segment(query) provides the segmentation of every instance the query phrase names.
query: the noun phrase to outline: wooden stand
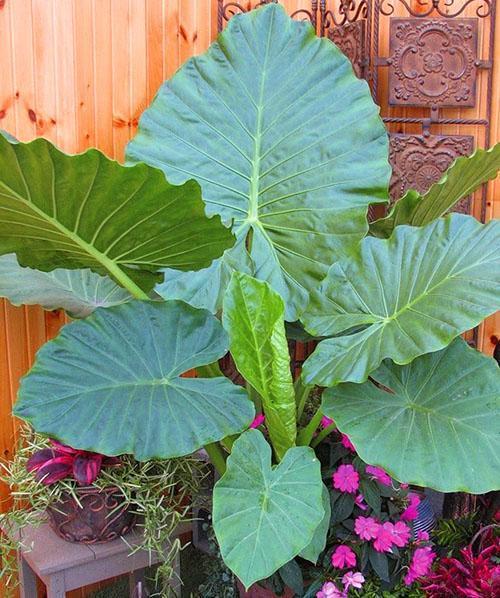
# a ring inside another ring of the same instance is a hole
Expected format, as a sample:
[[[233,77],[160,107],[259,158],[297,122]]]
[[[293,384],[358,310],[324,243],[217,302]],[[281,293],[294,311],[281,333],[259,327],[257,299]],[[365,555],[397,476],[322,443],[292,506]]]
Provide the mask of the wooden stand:
[[[144,584],[144,569],[159,562],[158,558],[146,551],[139,551],[131,555],[132,550],[142,541],[140,531],[132,531],[127,536],[108,543],[91,545],[69,543],[59,538],[48,525],[45,524],[35,528],[29,527],[22,529],[22,541],[24,548],[19,551],[19,566],[21,586],[21,598],[37,598],[36,581],[37,575],[47,586],[47,598],[64,598],[68,591],[128,573],[130,582],[130,597],[138,597],[137,589],[140,583]],[[191,527],[185,525],[180,527],[176,536],[188,532]],[[173,579],[172,584],[178,592],[180,584],[179,579]],[[179,575],[179,563],[177,559],[175,569]]]

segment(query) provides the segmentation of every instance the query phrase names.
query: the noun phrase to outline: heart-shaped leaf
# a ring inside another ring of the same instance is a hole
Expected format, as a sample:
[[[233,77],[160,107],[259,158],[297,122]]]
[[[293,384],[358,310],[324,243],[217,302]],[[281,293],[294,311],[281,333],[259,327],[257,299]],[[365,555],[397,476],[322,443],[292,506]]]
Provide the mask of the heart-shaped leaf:
[[[500,488],[498,473],[500,466],[500,436],[498,422],[500,411],[500,369],[494,360],[468,347],[462,339],[456,339],[447,349],[419,357],[409,365],[399,366],[387,360],[370,376],[380,387],[371,382],[360,384],[347,383],[325,391],[323,397],[322,412],[335,419],[340,430],[350,436],[362,460],[382,467],[398,480],[447,492],[483,493]]]
[[[118,285],[108,277],[98,275],[87,269],[81,270],[73,270],[57,269],[50,272],[44,272],[20,266],[14,253],[0,256],[0,297],[6,297],[13,305],[40,305],[45,309],[50,310],[62,308],[71,316],[75,318],[84,318],[98,307],[107,307],[124,303],[132,299],[130,293]]]
[[[370,224],[370,232],[376,236],[389,238],[395,226],[406,224],[414,226],[423,226],[442,216],[463,198],[468,196],[483,184],[496,177],[500,168],[500,142],[488,150],[478,149],[470,156],[464,156],[457,158],[439,181],[430,187],[426,193],[420,194],[416,191],[410,190],[396,203],[387,217],[377,220]]]
[[[219,218],[206,218],[200,187],[195,181],[189,181],[179,186],[170,184],[161,171],[143,164],[130,167],[122,166],[94,149],[78,155],[64,154],[43,138],[27,143],[10,142],[0,134],[0,254],[16,252],[20,265],[47,271],[60,268],[76,269],[89,268],[95,272],[113,276],[117,282],[130,289],[135,286],[133,280],[139,281],[141,287],[151,287],[156,280],[150,274],[163,267],[190,270],[206,267],[235,241],[232,235],[221,223]],[[134,289],[139,297],[145,297],[139,289]]]
[[[331,503],[329,490],[323,484],[322,501],[324,512],[324,516],[314,533],[312,540],[299,554],[299,556],[315,564],[316,564],[321,553],[325,549],[328,531],[330,526],[331,512]]]
[[[230,338],[230,351],[238,370],[260,395],[266,417],[266,425],[278,459],[281,459],[288,449],[295,444],[296,432],[296,404],[290,365],[290,360],[284,325],[284,304],[280,296],[265,282],[259,281],[243,273],[235,272],[224,299],[223,324]]]
[[[133,453],[138,460],[174,457],[189,454],[203,446],[244,430],[254,418],[254,409],[245,391],[225,378],[196,379],[180,377],[186,370],[211,363],[224,355],[228,348],[228,339],[219,321],[205,310],[198,310],[178,301],[158,303],[134,301],[123,305],[97,310],[86,319],[65,326],[57,338],[43,346],[31,371],[23,378],[14,412],[18,416],[29,421],[38,432],[48,435],[74,447],[110,455]]]
[[[127,158],[133,161],[139,160],[163,169],[169,180],[179,184],[193,177],[199,181],[209,210],[234,223],[233,230],[238,239],[247,241],[256,277],[268,282],[285,300],[287,320],[294,321],[307,305],[309,291],[318,284],[333,261],[351,250],[367,232],[366,212],[369,203],[386,202],[389,176],[387,135],[366,83],[355,76],[349,61],[336,46],[327,39],[316,37],[310,24],[295,21],[288,17],[282,7],[273,3],[244,15],[235,17],[205,54],[191,59],[161,88],[151,106],[141,117],[138,134],[127,147]],[[176,276],[171,286],[167,278],[161,294],[190,300],[193,275]],[[217,294],[212,288],[205,293],[208,308]],[[196,286],[214,283],[205,274],[201,274]],[[181,278],[185,279],[186,295],[182,295]]]
[[[324,516],[322,501],[323,485],[321,479],[320,463],[310,447],[296,447],[289,449],[281,463],[273,468],[271,464],[271,448],[258,430],[248,430],[236,441],[227,463],[227,470],[215,486],[213,496],[213,515],[214,527],[224,561],[247,588],[255,582],[268,577],[293,558],[311,542],[315,531]]]
[[[346,381],[361,382],[387,357],[399,364],[408,363],[417,356],[443,348],[454,338],[477,324],[500,308],[500,221],[492,221],[484,226],[468,215],[451,214],[424,227],[399,226],[389,240],[369,237],[363,240],[359,256],[334,264],[319,291],[313,296],[303,320],[308,331],[319,336],[346,334],[322,341],[313,354],[304,364],[303,373],[306,382],[330,386]],[[363,329],[350,334],[355,327]]]

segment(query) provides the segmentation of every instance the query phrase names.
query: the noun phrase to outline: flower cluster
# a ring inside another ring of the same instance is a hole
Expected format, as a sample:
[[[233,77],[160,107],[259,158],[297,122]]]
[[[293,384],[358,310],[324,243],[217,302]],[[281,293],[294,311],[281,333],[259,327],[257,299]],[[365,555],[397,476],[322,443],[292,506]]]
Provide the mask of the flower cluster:
[[[316,593],[317,598],[348,597],[350,588],[360,589],[368,576],[374,575],[388,582],[388,578],[410,585],[428,575],[435,555],[426,532],[420,532],[414,537],[412,530],[412,521],[418,517],[421,498],[418,494],[409,490],[408,485],[397,483],[383,468],[365,463],[359,458],[349,437],[335,429],[330,437],[332,455],[330,463],[334,464],[331,470],[331,493],[332,513],[331,544],[327,546],[324,563],[325,570],[323,587]],[[323,428],[335,428],[332,421],[324,417]]]

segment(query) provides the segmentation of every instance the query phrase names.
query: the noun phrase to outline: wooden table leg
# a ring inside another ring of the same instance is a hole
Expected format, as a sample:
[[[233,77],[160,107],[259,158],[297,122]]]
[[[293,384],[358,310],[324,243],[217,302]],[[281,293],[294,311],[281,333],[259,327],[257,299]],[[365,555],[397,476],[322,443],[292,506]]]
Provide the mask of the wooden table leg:
[[[145,569],[139,569],[134,571],[130,572],[129,577],[129,588],[130,598],[147,598],[148,595],[145,580]]]
[[[21,598],[37,598],[37,578],[35,574],[29,565],[23,557],[19,555],[20,594]]]
[[[49,577],[45,582],[47,587],[47,598],[65,598],[66,596],[64,574],[54,574]]]

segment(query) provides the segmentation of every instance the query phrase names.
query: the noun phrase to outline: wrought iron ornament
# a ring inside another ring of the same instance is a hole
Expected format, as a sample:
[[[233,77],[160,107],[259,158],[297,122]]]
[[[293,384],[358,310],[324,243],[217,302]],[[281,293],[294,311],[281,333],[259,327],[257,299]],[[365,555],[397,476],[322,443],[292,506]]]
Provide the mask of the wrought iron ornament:
[[[218,32],[222,31],[225,23],[233,16],[237,14],[245,13],[253,9],[266,4],[274,3],[278,3],[278,0],[250,0],[237,2],[218,0]],[[318,4],[318,0],[311,0],[311,10],[303,9],[299,9],[289,14],[291,17],[298,20],[310,21],[316,30],[316,21]]]

